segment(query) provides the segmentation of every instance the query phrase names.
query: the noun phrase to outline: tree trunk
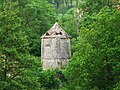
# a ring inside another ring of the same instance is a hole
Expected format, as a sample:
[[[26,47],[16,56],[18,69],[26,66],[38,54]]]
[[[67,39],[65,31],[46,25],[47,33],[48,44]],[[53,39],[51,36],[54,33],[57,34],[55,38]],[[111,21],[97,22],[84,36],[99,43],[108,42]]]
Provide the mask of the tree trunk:
[[[72,7],[72,0],[70,0],[70,7]]]
[[[78,6],[78,0],[76,0],[76,6]]]
[[[59,0],[56,0],[56,16],[58,16],[58,12],[59,4]]]
[[[68,6],[68,4],[67,0],[63,0],[65,1],[65,5]]]
[[[7,61],[8,62],[5,58],[5,67],[3,72],[4,74],[3,73],[4,77],[3,77],[5,81],[7,77],[7,63],[8,65]]]

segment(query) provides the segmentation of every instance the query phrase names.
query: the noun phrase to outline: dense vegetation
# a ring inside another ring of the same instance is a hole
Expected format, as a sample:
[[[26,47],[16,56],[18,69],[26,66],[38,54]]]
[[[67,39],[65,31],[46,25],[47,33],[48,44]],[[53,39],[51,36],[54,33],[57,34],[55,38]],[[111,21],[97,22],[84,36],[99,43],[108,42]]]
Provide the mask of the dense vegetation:
[[[119,0],[0,0],[0,90],[42,90],[46,89],[65,90],[120,90],[120,21]],[[42,69],[40,59],[40,39],[41,35],[45,33],[56,21],[62,26],[62,27],[72,38],[71,43],[72,41],[72,56],[71,60],[67,66],[61,69],[44,71]],[[61,76],[58,75],[61,74]]]

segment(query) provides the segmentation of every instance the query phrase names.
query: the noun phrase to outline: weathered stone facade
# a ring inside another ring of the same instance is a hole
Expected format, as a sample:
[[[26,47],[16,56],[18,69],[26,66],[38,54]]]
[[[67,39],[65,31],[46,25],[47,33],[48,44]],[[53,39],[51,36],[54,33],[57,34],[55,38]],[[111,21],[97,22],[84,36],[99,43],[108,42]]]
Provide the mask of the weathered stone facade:
[[[41,38],[41,58],[43,66],[43,68],[44,70],[49,69],[53,69],[64,66],[65,65],[66,65],[71,57],[70,42],[70,36],[57,24],[59,23],[55,23],[51,29],[46,32]]]

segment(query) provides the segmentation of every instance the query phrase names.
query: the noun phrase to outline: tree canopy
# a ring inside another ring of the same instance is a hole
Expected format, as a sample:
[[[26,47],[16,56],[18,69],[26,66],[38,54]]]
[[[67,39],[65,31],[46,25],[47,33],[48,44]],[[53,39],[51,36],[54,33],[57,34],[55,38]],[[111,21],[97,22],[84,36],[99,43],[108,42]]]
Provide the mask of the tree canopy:
[[[120,90],[120,24],[120,0],[0,0],[0,90],[43,90],[47,89],[52,90],[52,89],[59,90]],[[71,41],[72,57],[68,65],[60,69],[43,71],[42,68],[42,64],[40,59],[41,47],[40,37],[56,22],[57,21],[64,30],[72,37]],[[58,77],[58,72],[63,76]]]

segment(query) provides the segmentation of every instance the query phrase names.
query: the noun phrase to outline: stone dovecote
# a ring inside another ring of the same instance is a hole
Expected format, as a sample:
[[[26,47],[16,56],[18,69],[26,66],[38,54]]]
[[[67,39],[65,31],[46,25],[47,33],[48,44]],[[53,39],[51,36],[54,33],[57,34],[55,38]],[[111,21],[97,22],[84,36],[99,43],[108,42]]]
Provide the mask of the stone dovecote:
[[[59,23],[55,23],[41,38],[41,59],[43,67],[43,70],[51,69],[55,69],[61,67],[65,65],[67,65],[68,62],[71,57],[70,42],[70,36],[57,24]]]

